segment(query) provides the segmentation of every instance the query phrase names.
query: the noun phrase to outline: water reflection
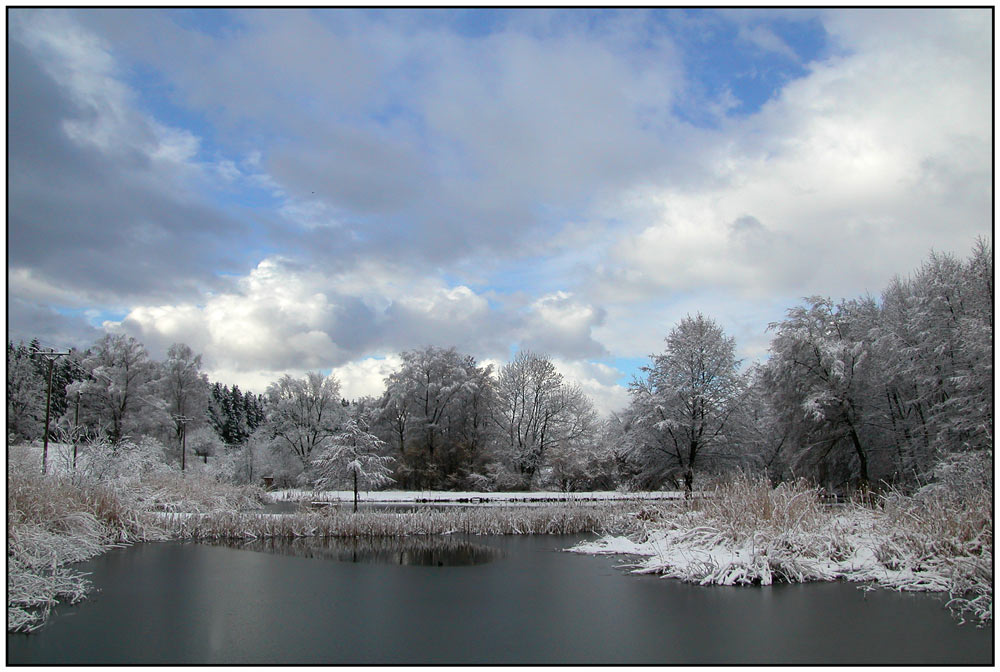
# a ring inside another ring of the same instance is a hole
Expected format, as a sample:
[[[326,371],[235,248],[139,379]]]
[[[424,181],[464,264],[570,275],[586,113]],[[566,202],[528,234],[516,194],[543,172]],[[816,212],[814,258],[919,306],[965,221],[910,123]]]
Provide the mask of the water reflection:
[[[188,542],[146,543],[114,550],[74,567],[90,573],[95,589],[91,600],[57,607],[45,626],[31,635],[7,634],[7,665],[435,665],[895,665],[989,665],[993,663],[993,627],[958,626],[939,597],[882,590],[865,593],[855,584],[838,582],[760,587],[703,587],[647,575],[630,575],[617,568],[622,559],[557,552],[593,537],[586,535],[451,536],[407,538],[412,544],[460,543],[504,549],[503,560],[473,567],[432,568],[305,560],[281,553],[334,545],[350,551],[351,540],[303,539],[276,542],[273,554]]]
[[[493,547],[474,543],[460,538],[436,536],[415,536],[411,537],[364,537],[354,538],[320,537],[275,538],[240,541],[224,541],[217,544],[239,549],[346,562],[433,566],[438,567],[472,565],[487,563],[503,555],[501,550]]]

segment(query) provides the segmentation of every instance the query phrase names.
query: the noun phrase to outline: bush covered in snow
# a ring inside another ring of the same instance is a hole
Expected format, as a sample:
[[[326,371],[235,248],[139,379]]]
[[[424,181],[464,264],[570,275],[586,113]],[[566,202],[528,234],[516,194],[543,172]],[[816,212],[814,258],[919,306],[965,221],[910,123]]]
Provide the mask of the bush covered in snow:
[[[970,613],[978,622],[992,622],[993,538],[992,484],[974,491],[949,489],[946,481],[911,498],[895,492],[880,498],[874,507],[853,503],[837,507],[822,504],[818,490],[802,482],[771,487],[766,478],[739,474],[707,497],[687,502],[644,507],[633,519],[632,533],[626,537],[607,537],[573,547],[574,552],[644,556],[633,569],[640,573],[655,573],[703,585],[768,585],[772,583],[846,579],[899,590],[949,592],[949,606],[958,614]]]
[[[137,443],[124,442],[114,446],[101,442],[80,448],[75,472],[70,459],[45,475],[40,474],[40,449],[36,446],[11,446],[8,450],[7,495],[8,631],[28,631],[39,626],[58,599],[73,601],[83,598],[89,584],[84,575],[64,566],[92,557],[117,544],[168,538],[161,519],[154,511],[210,512],[260,506],[263,492],[258,488],[242,488],[218,482],[208,473],[184,473],[166,464],[162,448],[155,440],[145,439]],[[53,454],[64,455],[62,448]]]

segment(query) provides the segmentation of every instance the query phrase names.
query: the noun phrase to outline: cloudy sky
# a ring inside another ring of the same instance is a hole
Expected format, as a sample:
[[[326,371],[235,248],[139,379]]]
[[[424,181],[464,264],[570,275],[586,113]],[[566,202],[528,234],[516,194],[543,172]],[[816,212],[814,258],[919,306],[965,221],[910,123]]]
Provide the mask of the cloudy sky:
[[[60,347],[89,345],[106,330],[133,334],[159,359],[174,341],[201,351],[209,378],[259,391],[283,373],[320,369],[338,374],[348,397],[377,392],[401,350],[430,345],[453,346],[482,360],[504,362],[520,347],[547,354],[606,411],[625,405],[627,381],[681,318],[699,311],[719,321],[748,361],[767,356],[767,326],[807,294],[846,298],[879,292],[892,275],[912,272],[932,249],[967,256],[977,236],[992,236],[992,17],[989,10],[381,10],[8,10],[8,337]]]

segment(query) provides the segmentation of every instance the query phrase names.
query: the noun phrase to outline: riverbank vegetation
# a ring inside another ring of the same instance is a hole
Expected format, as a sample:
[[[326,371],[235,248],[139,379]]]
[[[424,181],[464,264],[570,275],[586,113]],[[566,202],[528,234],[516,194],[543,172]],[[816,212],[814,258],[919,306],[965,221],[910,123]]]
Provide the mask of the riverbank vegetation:
[[[766,478],[741,473],[712,488],[709,495],[692,501],[644,508],[635,515],[630,535],[609,535],[570,549],[582,553],[639,556],[631,571],[656,574],[702,585],[764,585],[818,581],[847,580],[902,591],[948,592],[948,605],[956,615],[984,625],[993,621],[993,517],[992,479],[978,488],[954,488],[943,482],[910,496],[894,491],[868,501],[856,500],[834,505],[824,502],[821,490],[802,480],[773,486]]]

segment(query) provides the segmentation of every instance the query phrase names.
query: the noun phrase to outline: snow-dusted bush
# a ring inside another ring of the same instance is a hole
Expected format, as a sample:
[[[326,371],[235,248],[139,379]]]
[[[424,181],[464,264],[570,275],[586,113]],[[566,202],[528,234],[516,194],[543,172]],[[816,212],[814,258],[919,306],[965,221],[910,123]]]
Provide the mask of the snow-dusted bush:
[[[67,563],[80,561],[98,554],[111,544],[163,537],[149,519],[120,498],[114,488],[107,483],[83,485],[63,476],[41,476],[36,464],[23,465],[16,461],[8,463],[7,494],[8,630],[30,630],[39,626],[50,608],[60,599],[75,601],[83,597],[89,585],[83,574],[63,567]]]
[[[234,511],[259,508],[263,501],[264,490],[258,486],[238,486],[217,480],[213,474],[203,471],[178,472],[174,471],[151,474],[144,478],[137,490],[137,501],[143,510],[192,513],[202,513],[216,511]]]
[[[173,469],[166,464],[165,450],[161,443],[150,437],[144,437],[137,441],[126,441],[116,444],[105,441],[90,443],[78,451],[77,466],[74,479],[83,484],[108,483],[123,480],[136,481],[152,474],[168,473]]]
[[[882,498],[876,508],[854,504],[834,508],[820,504],[818,491],[805,483],[783,484],[771,489],[765,478],[739,474],[704,498],[674,506],[646,507],[633,517],[630,537],[608,537],[573,548],[576,552],[646,556],[634,570],[706,585],[746,585],[845,579],[901,590],[950,592],[949,606],[958,613],[970,613],[981,622],[992,621],[993,541],[992,487],[950,489],[945,481],[913,498],[895,492]]]

